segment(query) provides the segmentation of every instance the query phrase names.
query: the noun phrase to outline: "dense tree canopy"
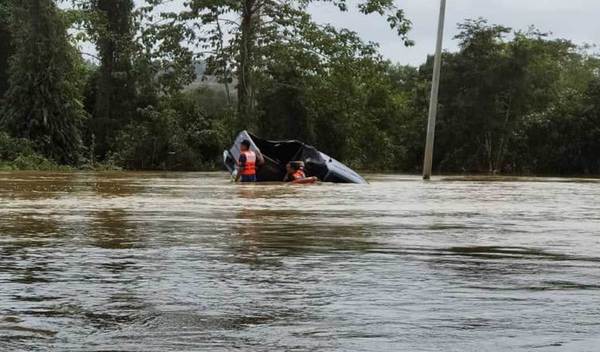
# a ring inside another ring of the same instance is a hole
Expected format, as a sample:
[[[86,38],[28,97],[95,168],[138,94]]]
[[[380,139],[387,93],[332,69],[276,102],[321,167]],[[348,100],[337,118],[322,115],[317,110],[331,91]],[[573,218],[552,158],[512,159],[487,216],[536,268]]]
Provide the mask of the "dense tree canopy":
[[[536,122],[543,116],[548,117],[553,113],[549,108],[560,101],[563,94],[585,94],[587,83],[597,75],[598,61],[577,51],[576,46],[569,41],[548,39],[547,35],[532,28],[525,32],[519,31],[513,33],[511,29],[502,26],[490,25],[484,20],[480,19],[459,24],[459,52],[445,55],[445,62],[440,100],[440,123],[438,133],[438,152],[436,156],[439,170],[502,172],[553,172],[545,168],[540,169],[526,154],[531,145],[531,134],[539,127]],[[589,172],[584,168],[572,168],[578,172]],[[569,145],[569,138],[561,142]]]
[[[265,84],[273,83],[269,74],[269,67],[278,60],[282,50],[299,52],[316,62],[318,66],[325,63],[331,55],[335,55],[340,48],[361,45],[360,41],[354,34],[347,31],[338,32],[335,28],[328,26],[321,26],[314,22],[307,11],[307,7],[314,2],[330,2],[343,11],[347,10],[350,2],[345,0],[311,0],[293,1],[271,0],[246,0],[238,1],[216,0],[209,1],[195,0],[180,2],[186,9],[179,13],[162,14],[162,16],[185,24],[194,44],[198,46],[203,57],[210,63],[211,69],[227,83],[234,77],[237,81],[237,115],[243,117],[238,124],[240,128],[256,127],[256,119],[258,115],[257,99]],[[396,8],[393,0],[362,0],[354,4],[364,14],[376,13],[384,16],[390,26],[410,45],[406,35],[411,26],[401,9]],[[154,5],[162,4],[163,0],[150,1]]]
[[[9,19],[10,17],[10,0],[0,0],[0,102],[8,86],[8,62],[13,53],[12,44],[12,35],[9,27],[10,23]]]
[[[89,2],[89,9],[92,14],[89,26],[94,37],[100,62],[95,77],[95,98],[90,110],[94,113],[90,129],[94,136],[96,153],[101,157],[105,157],[111,145],[111,138],[120,127],[126,125],[133,117],[136,107],[136,91],[132,59],[133,27],[132,13],[134,5],[132,0],[95,0]]]
[[[299,138],[358,168],[418,172],[421,167],[433,60],[430,56],[420,67],[394,65],[380,57],[377,44],[365,42],[353,31],[315,23],[307,10],[311,3],[326,2],[345,12],[352,5],[365,14],[378,13],[408,46],[410,22],[391,0],[332,1],[220,0],[179,2],[179,12],[166,12],[162,0],[71,0],[72,8],[60,10],[53,0],[16,1],[0,0],[0,90],[2,97],[0,143],[0,166],[13,160],[16,167],[49,168],[53,162],[80,167],[122,167],[130,169],[195,170],[218,167],[220,154],[240,129],[247,128],[267,138]],[[565,39],[552,39],[534,28],[516,30],[477,19],[459,24],[456,36],[460,49],[444,53],[434,168],[439,172],[464,172],[546,174],[600,174],[600,59]],[[80,52],[92,44],[95,52]],[[76,39],[89,44],[76,46]]]
[[[67,37],[67,33],[63,18],[52,0],[33,0],[22,2],[14,2],[10,10],[11,32],[15,51],[9,62],[9,87],[5,94],[1,111],[2,125],[15,136],[29,139],[34,142],[36,148],[58,162],[67,163],[78,163],[82,146],[80,135],[80,129],[86,116],[82,102],[77,66],[80,60]]]

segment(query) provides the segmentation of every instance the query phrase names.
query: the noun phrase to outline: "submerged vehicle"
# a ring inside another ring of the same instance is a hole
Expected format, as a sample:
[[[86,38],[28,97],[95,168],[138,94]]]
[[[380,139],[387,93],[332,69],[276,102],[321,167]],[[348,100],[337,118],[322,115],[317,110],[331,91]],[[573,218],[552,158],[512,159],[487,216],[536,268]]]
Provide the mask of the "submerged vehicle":
[[[236,172],[236,160],[239,160],[240,152],[240,145],[243,140],[248,140],[251,144],[251,150],[259,150],[262,154],[264,158],[264,164],[259,167],[257,171],[257,182],[281,182],[284,178],[286,174],[286,166],[289,161],[303,161],[305,165],[305,171],[307,176],[315,176],[320,180],[324,182],[343,183],[366,184],[367,182],[357,173],[345,165],[323,153],[311,146],[297,140],[277,141],[273,141],[262,139],[246,131],[242,131],[237,136],[231,148],[223,152],[224,163],[227,170],[233,174]]]

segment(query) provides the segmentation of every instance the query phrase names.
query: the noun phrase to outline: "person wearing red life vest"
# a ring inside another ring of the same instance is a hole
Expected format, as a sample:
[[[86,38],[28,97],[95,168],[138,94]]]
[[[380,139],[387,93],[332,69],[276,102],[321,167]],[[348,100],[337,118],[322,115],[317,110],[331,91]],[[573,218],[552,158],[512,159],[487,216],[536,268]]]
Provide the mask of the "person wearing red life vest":
[[[240,147],[240,155],[238,164],[239,166],[239,171],[236,177],[236,182],[242,180],[240,181],[244,183],[257,181],[256,175],[257,165],[263,164],[263,158],[260,152],[256,153],[250,149],[251,143],[247,140],[242,140]]]
[[[301,161],[292,161],[294,162],[289,162],[286,166],[287,173],[284,181],[293,183],[298,184],[308,184],[317,182],[319,178],[313,177],[307,177],[304,171],[304,163]]]

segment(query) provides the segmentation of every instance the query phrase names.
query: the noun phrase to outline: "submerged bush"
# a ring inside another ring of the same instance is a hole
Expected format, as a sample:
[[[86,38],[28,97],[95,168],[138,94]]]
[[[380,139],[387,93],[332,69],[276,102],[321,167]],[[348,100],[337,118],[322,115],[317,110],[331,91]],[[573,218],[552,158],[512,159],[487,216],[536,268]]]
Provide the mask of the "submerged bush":
[[[34,154],[32,142],[30,140],[22,138],[11,138],[8,134],[4,132],[0,132],[0,160],[7,161],[13,160],[22,155],[29,155]]]
[[[0,169],[5,170],[36,170],[43,171],[64,170],[68,170],[69,168],[65,166],[61,166],[35,152],[31,141],[23,138],[13,138],[4,132],[0,132]]]
[[[228,143],[223,122],[227,116],[225,100],[225,96],[216,92],[204,89],[199,89],[192,91],[178,94],[172,97],[164,98],[158,107],[150,106],[138,110],[138,118],[126,126],[118,135],[113,149],[112,158],[119,165],[127,169],[154,170],[179,170],[186,171],[212,169],[216,167],[223,146]]]

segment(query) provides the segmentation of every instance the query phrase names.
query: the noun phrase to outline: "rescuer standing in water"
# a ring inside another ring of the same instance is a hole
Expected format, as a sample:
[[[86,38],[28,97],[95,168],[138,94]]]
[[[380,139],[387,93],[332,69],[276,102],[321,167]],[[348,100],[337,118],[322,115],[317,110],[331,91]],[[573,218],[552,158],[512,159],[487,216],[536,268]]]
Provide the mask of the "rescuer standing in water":
[[[236,182],[242,180],[240,181],[244,183],[253,182],[257,182],[256,174],[257,164],[261,166],[264,162],[263,156],[260,152],[256,153],[250,149],[251,144],[249,140],[242,140],[240,147],[240,155],[238,163],[239,171],[236,177]]]

